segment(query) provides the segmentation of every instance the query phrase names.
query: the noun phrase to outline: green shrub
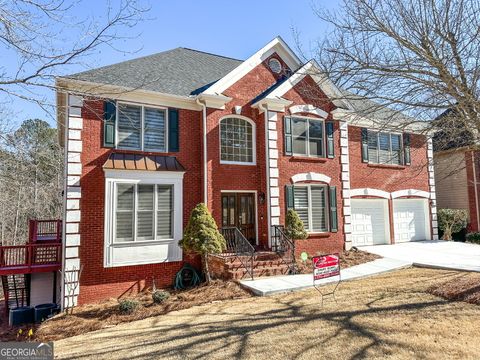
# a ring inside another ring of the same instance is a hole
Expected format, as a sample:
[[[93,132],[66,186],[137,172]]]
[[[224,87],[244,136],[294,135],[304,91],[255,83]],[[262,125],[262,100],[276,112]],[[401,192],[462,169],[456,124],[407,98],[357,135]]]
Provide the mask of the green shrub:
[[[156,290],[156,291],[152,293],[152,298],[154,302],[155,303],[160,304],[167,300],[170,296],[170,293],[167,291],[160,290]]]
[[[475,232],[473,233],[468,233],[466,236],[466,241],[470,243],[480,244],[480,232]]]
[[[123,299],[119,301],[119,310],[121,314],[131,314],[136,311],[136,310],[139,306],[140,305],[138,301],[131,299]]]
[[[203,269],[207,283],[210,283],[211,279],[208,263],[208,255],[211,254],[221,253],[226,247],[226,243],[225,239],[219,231],[216,223],[206,205],[202,203],[200,203],[192,210],[187,225],[184,230],[183,239],[179,241],[179,245],[184,251],[196,253],[201,256]]]
[[[443,240],[452,240],[452,234],[460,231],[467,226],[468,216],[467,210],[459,209],[438,209],[438,223],[440,228],[443,232]]]
[[[306,239],[308,235],[305,230],[303,222],[300,218],[295,210],[289,208],[286,215],[286,223],[285,232],[288,237],[293,240]]]

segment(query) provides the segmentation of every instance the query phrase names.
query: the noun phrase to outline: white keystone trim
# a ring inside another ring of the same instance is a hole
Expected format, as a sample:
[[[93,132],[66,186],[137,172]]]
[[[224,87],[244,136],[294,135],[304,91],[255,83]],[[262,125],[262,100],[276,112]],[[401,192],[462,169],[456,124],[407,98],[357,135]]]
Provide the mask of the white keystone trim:
[[[438,231],[437,213],[436,198],[436,192],[434,175],[433,162],[433,144],[432,139],[430,136],[427,140],[427,158],[429,166],[428,167],[429,182],[430,194],[430,218],[432,229],[432,240],[439,240]]]
[[[292,184],[293,183],[295,183],[307,181],[316,181],[323,182],[329,184],[330,184],[331,180],[332,179],[328,176],[320,173],[311,172],[307,173],[303,173],[297,174],[291,177]]]
[[[351,189],[350,192],[350,197],[361,196],[372,196],[379,197],[387,199],[391,199],[391,194],[388,192],[377,189],[367,188],[359,188],[357,189]]]
[[[414,189],[404,189],[406,190],[402,190],[396,191],[391,193],[391,198],[393,199],[401,197],[409,196],[413,196],[425,198],[429,199],[430,197],[430,193],[425,191]]]
[[[323,110],[312,105],[296,105],[291,107],[290,106],[289,110],[291,114],[302,113],[308,113],[317,115],[323,118],[327,118],[328,117],[328,113]]]

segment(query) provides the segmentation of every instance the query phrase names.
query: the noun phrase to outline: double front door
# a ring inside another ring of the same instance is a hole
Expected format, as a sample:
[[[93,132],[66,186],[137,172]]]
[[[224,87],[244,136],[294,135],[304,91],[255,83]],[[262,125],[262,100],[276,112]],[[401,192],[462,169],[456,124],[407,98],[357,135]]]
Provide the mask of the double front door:
[[[222,193],[222,227],[237,227],[253,246],[256,244],[255,208],[255,200],[254,193],[232,193]]]

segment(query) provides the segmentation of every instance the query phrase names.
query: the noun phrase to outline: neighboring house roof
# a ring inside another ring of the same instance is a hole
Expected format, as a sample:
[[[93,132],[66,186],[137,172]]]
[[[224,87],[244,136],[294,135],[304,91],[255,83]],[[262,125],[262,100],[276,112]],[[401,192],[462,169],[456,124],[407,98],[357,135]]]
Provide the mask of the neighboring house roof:
[[[83,72],[62,77],[65,78],[90,82],[153,91],[168,94],[184,96],[195,95],[220,79],[240,65],[243,61],[186,48],[180,47],[171,50]]]
[[[437,130],[434,135],[433,139],[434,151],[437,152],[463,149],[468,150],[475,146],[479,146],[476,143],[474,134],[470,129],[466,128],[462,122],[462,121],[455,120],[460,116],[455,109],[449,108],[435,118],[433,122],[435,127]]]
[[[185,169],[174,156],[167,156],[147,155],[123,153],[111,153],[103,166],[104,169],[127,170],[136,170],[159,171],[176,171],[178,172],[185,171]]]

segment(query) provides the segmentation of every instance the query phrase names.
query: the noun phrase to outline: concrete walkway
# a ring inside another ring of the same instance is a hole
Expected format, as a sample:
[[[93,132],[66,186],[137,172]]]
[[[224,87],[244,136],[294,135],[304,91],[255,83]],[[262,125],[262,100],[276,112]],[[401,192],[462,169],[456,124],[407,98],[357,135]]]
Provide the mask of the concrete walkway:
[[[384,257],[412,263],[412,265],[436,268],[480,272],[480,245],[466,243],[438,240],[440,241],[428,241],[412,242],[389,245],[381,245],[360,247],[360,249]]]
[[[259,296],[265,296],[280,293],[300,290],[313,287],[313,274],[302,274],[300,275],[289,275],[273,277],[268,277],[251,280],[245,280],[239,281],[243,286]],[[342,281],[353,280],[380,274],[412,266],[411,262],[387,258],[383,258],[366,263],[341,270],[341,277]],[[338,281],[338,277],[333,277],[314,282],[317,285],[321,285],[336,282]]]

